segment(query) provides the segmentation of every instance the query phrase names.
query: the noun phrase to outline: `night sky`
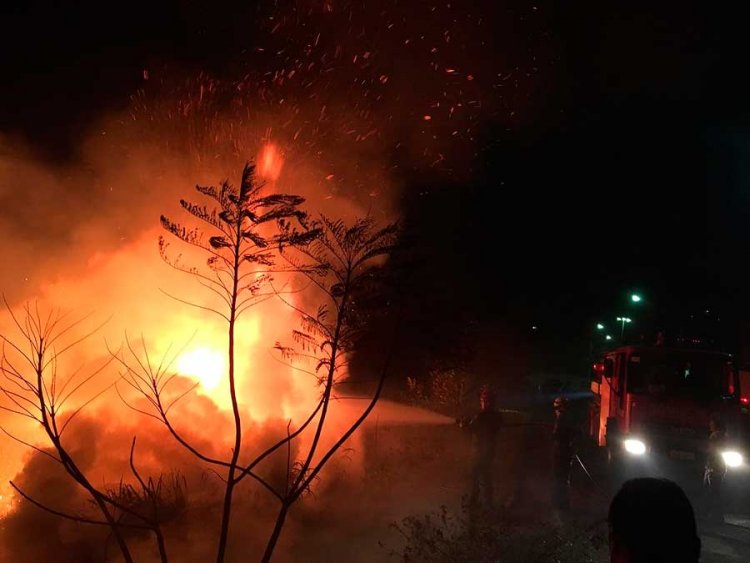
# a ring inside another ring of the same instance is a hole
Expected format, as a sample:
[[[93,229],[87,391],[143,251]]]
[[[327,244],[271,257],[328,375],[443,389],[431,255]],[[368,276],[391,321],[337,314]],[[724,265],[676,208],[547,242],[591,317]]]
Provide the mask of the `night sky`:
[[[432,291],[454,316],[460,312],[482,323],[507,318],[522,332],[534,325],[544,334],[556,334],[559,345],[584,340],[594,319],[611,319],[624,308],[629,290],[643,292],[651,315],[677,316],[715,310],[727,319],[745,319],[750,311],[747,291],[750,199],[747,184],[749,122],[746,37],[741,16],[700,2],[542,2],[474,2],[498,28],[484,28],[489,38],[481,57],[522,69],[521,86],[502,112],[487,115],[476,128],[476,155],[469,165],[472,173],[447,175],[403,166],[408,157],[394,148],[393,161],[402,164],[402,211],[409,235],[419,249],[422,281],[441,277],[423,297],[428,304]],[[229,75],[253,44],[253,24],[268,8],[247,2],[131,2],[116,7],[88,0],[74,3],[24,2],[2,7],[0,45],[3,86],[0,90],[0,131],[25,139],[44,160],[75,159],[77,139],[103,113],[127,106],[129,95],[141,85],[143,69],[161,66]],[[336,11],[349,2],[297,2],[298,6],[329,3]],[[431,4],[415,1],[415,13]]]

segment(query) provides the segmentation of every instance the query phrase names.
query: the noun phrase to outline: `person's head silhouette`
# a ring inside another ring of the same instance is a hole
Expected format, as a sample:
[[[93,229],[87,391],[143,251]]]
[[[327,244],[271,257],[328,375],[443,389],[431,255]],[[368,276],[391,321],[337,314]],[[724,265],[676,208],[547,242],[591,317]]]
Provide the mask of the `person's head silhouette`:
[[[613,499],[609,507],[610,553],[611,563],[698,563],[702,544],[698,536],[693,508],[683,490],[675,483],[666,479],[638,478],[625,482]]]

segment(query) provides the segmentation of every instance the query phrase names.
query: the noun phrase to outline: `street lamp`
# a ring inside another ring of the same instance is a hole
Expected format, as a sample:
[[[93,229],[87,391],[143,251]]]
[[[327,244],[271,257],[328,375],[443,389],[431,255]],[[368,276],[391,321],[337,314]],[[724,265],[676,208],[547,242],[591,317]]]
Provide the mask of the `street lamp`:
[[[603,330],[605,328],[603,324],[599,323],[597,323],[596,326],[597,330]]]
[[[606,334],[605,339],[608,341],[612,340],[612,336],[611,335],[607,335]]]
[[[617,317],[616,321],[621,322],[621,341],[624,335],[624,327],[626,323],[631,323],[632,321],[633,320],[627,317]]]

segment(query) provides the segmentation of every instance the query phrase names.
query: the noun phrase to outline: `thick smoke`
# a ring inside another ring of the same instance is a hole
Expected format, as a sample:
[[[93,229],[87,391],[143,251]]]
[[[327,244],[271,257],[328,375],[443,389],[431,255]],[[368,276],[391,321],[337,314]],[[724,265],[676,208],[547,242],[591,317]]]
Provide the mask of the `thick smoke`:
[[[121,483],[136,484],[128,464],[131,439],[138,437],[134,453],[134,463],[142,477],[165,478],[165,504],[176,497],[185,499],[172,511],[167,511],[164,524],[174,561],[194,562],[209,560],[215,543],[221,482],[209,468],[199,463],[169,436],[162,426],[141,419],[135,424],[117,407],[95,410],[69,427],[65,444],[91,482],[103,489],[118,490]],[[21,502],[14,513],[6,519],[3,531],[3,546],[18,561],[115,561],[120,558],[116,547],[105,528],[72,522],[47,513],[28,502]],[[29,496],[51,508],[96,520],[101,518],[84,491],[75,485],[57,464],[41,453],[34,453],[13,482]],[[222,456],[224,443],[209,439],[211,430],[215,431],[229,421],[207,401],[200,405],[193,404],[189,413],[178,413],[178,418],[187,423],[181,431],[186,439],[207,456]],[[270,499],[256,492],[251,495],[241,495],[238,501],[238,528],[251,523],[255,527],[267,528],[274,512]],[[284,425],[270,422],[264,425],[249,425],[248,432],[253,438],[248,444],[254,452],[282,436]],[[131,531],[128,536],[140,554],[137,560],[148,561],[156,558],[155,546],[149,537],[138,531]],[[281,460],[271,460],[264,473],[272,483],[281,480]],[[259,531],[254,534],[240,534],[246,542],[261,541],[264,535]],[[45,541],[39,542],[39,529],[45,530]],[[246,520],[252,514],[252,523]]]
[[[397,412],[385,405],[385,410],[378,411],[361,436],[339,456],[289,519],[278,554],[279,561],[298,561],[302,552],[306,561],[328,561],[334,556],[357,561],[382,560],[388,552],[377,543],[388,538],[388,525],[414,510],[432,509],[433,495],[446,485],[453,502],[461,496],[469,441],[456,436],[446,440],[444,421],[439,417],[416,411]],[[136,484],[128,464],[131,441],[137,435],[133,461],[142,477],[164,477],[167,483],[175,482],[185,503],[166,515],[164,527],[172,561],[195,563],[212,559],[216,541],[222,483],[209,466],[199,463],[174,441],[159,424],[126,416],[121,405],[94,409],[71,425],[64,442],[94,485],[116,491],[122,484]],[[23,500],[3,522],[0,534],[3,549],[17,561],[119,561],[119,554],[105,528],[72,522],[50,514]],[[34,452],[27,457],[23,470],[14,478],[14,483],[29,496],[53,509],[96,520],[100,518],[88,497],[45,454]],[[251,483],[245,483],[237,497],[229,562],[255,559],[262,552],[278,508],[273,498]],[[184,408],[174,416],[183,423],[182,435],[207,456],[221,456],[229,446],[212,438],[229,419],[208,400]],[[262,424],[248,424],[245,451],[252,456],[283,436],[286,427],[284,421],[270,419]],[[146,562],[158,559],[152,538],[139,532],[127,532],[137,560]],[[282,486],[285,472],[286,451],[265,463],[261,475],[275,486]],[[416,426],[392,426],[393,417],[401,424],[412,419]],[[166,488],[165,496],[169,501],[172,489]],[[38,530],[45,530],[41,542]],[[402,500],[394,504],[394,494]],[[401,474],[407,469],[411,478]]]
[[[339,458],[309,497],[305,497],[288,522],[278,554],[278,561],[325,561],[336,560],[381,561],[387,558],[389,549],[398,547],[398,539],[387,527],[411,512],[434,510],[436,495],[456,510],[466,482],[469,440],[453,434],[458,430],[435,425],[395,426],[385,424],[386,417],[378,424],[373,420],[363,432],[363,443]],[[166,521],[165,527],[171,560],[190,563],[212,560],[215,547],[221,481],[206,468],[199,465],[158,428],[140,424],[137,429],[127,423],[106,424],[107,411],[97,411],[94,418],[81,419],[67,439],[73,453],[82,456],[82,467],[93,470],[93,482],[116,488],[122,478],[131,480],[127,464],[128,450],[133,434],[140,435],[135,452],[136,465],[143,476],[158,476],[167,466],[180,475],[188,503],[185,511]],[[3,524],[2,546],[17,561],[118,561],[117,550],[103,529],[70,522],[48,514],[25,501]],[[248,484],[237,497],[230,562],[257,559],[269,534],[276,508],[272,499]],[[14,481],[26,493],[52,507],[72,511],[81,516],[96,516],[88,500],[61,474],[58,467],[41,454],[34,454]],[[278,437],[284,425],[271,422],[250,428],[255,448]],[[134,535],[136,561],[157,561],[152,540]],[[218,453],[219,448],[190,434],[186,434],[209,455]],[[279,459],[264,473],[272,481],[284,468]],[[362,456],[363,468],[351,460],[354,456]],[[503,486],[499,492],[506,496],[513,491]],[[44,530],[44,541],[40,541],[39,530]]]

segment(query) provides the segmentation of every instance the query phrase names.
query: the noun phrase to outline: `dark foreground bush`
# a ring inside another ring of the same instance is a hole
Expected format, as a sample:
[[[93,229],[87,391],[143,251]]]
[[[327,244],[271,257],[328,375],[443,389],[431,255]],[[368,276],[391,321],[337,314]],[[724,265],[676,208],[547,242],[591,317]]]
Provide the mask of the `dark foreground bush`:
[[[408,517],[399,524],[393,524],[404,542],[400,548],[390,553],[394,558],[405,563],[565,563],[604,563],[608,561],[606,523],[602,521],[554,526],[544,523],[534,525],[513,523],[486,515],[470,517],[465,509],[459,514],[451,514],[445,506],[438,511],[425,515]]]

